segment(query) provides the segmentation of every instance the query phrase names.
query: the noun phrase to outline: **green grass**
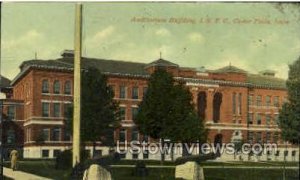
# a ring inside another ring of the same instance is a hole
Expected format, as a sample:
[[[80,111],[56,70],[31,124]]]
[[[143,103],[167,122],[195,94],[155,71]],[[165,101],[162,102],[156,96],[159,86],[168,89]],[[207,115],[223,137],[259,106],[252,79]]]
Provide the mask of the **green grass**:
[[[204,173],[206,180],[236,180],[240,179],[245,180],[278,180],[282,179],[283,169],[256,169],[250,167],[255,166],[280,166],[283,168],[283,162],[230,162],[226,163],[216,162],[203,162],[202,165],[205,166],[223,166],[219,168],[205,168]],[[23,171],[54,179],[59,180],[70,179],[70,175],[71,169],[67,170],[55,170],[55,161],[43,160],[39,161],[20,161],[18,166],[20,171]],[[175,166],[170,168],[147,168],[150,176],[144,177],[134,177],[132,174],[135,168],[131,167],[113,167],[110,169],[112,173],[112,177],[116,180],[160,180],[158,179],[167,180],[171,180],[175,179]],[[299,175],[299,170],[293,169],[286,169],[286,176],[288,180],[294,180],[298,179]],[[136,161],[134,160],[122,160],[116,164],[123,165],[135,165]],[[158,161],[144,161],[148,165],[158,165],[161,163]],[[227,166],[250,166],[246,169],[236,169],[230,168]],[[287,166],[298,166],[298,163],[287,163]],[[171,162],[168,162],[163,165],[175,165]],[[9,166],[9,162],[5,162],[5,166]]]
[[[61,170],[55,169],[55,161],[43,160],[39,161],[19,161],[18,164],[18,170],[38,175],[44,177],[55,179],[57,180],[70,179],[70,177],[71,169],[67,170]],[[4,166],[9,167],[10,163],[5,161]]]

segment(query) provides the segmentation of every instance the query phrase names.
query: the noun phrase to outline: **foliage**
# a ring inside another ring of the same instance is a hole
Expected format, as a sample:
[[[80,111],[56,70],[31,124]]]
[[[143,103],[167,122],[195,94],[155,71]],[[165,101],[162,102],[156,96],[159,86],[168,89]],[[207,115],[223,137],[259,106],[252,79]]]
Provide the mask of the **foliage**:
[[[285,103],[282,108],[280,112],[279,119],[279,124],[282,130],[282,135],[283,139],[288,141],[294,144],[299,144],[300,134],[300,130],[299,132],[300,126],[300,56],[294,63],[289,66],[289,77],[286,83],[288,92],[288,102]]]
[[[148,88],[147,92],[144,96],[142,103],[140,104],[138,113],[135,119],[135,124],[137,124],[139,129],[141,133],[146,134],[155,139],[161,138],[167,136],[167,125],[171,120],[172,107],[173,99],[172,94],[174,83],[173,77],[165,71],[161,70],[156,70],[151,76],[148,84]]]
[[[61,152],[60,152],[56,158],[55,167],[57,169],[68,169],[72,167],[72,151],[70,150],[65,150]],[[81,162],[82,162],[88,159],[89,158],[89,154],[86,151],[82,150],[81,151]]]
[[[189,90],[180,82],[175,82],[171,74],[170,74],[164,70],[159,69],[152,74],[149,81],[147,93],[139,107],[139,111],[135,120],[135,124],[137,124],[140,131],[144,134],[149,134],[153,139],[163,138],[167,138],[174,142],[188,142],[205,141],[206,137],[206,131],[202,122],[195,111],[194,106],[192,103],[192,96]]]
[[[101,141],[102,145],[113,146],[114,143],[113,138],[113,132],[115,128],[119,125],[118,105],[113,99],[114,93],[110,86],[108,86],[107,81],[107,77],[101,73],[98,69],[94,68],[89,68],[85,71],[83,73],[81,85],[82,89],[81,100],[81,140],[84,142],[93,142],[94,149],[97,141]],[[68,116],[68,120],[66,122],[66,130],[71,133],[73,128],[72,117],[73,112],[71,108],[67,112]]]
[[[107,139],[113,136],[106,136],[112,133],[114,128],[118,125],[117,110],[117,103],[113,100],[114,94],[111,88],[107,84],[107,77],[103,75],[100,71],[94,68],[89,68],[83,75],[81,86],[82,86],[82,95],[81,118],[81,135],[82,141],[90,141],[94,142]],[[107,142],[113,142],[113,139],[104,141]]]

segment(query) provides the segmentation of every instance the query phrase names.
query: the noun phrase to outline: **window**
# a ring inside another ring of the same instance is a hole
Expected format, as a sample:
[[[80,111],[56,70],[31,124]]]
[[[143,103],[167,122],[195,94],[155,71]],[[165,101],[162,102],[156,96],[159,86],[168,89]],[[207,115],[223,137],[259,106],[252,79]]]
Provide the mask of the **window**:
[[[42,116],[45,117],[49,117],[49,103],[45,102],[42,102]]]
[[[248,113],[248,122],[249,124],[253,124],[253,113]]]
[[[138,108],[137,107],[133,107],[131,108],[132,114],[132,120],[135,120],[136,117],[138,112]]]
[[[262,104],[262,96],[258,95],[260,96],[256,96],[256,106],[261,106]]]
[[[272,133],[268,132],[266,134],[266,142],[269,143],[270,143],[271,139],[271,134]]]
[[[236,93],[233,93],[232,100],[232,110],[233,114],[236,114]]]
[[[266,105],[268,108],[271,104],[271,96],[266,96]]]
[[[275,114],[274,117],[274,121],[278,126],[279,124],[279,114]]]
[[[54,150],[53,151],[53,157],[57,157],[60,153],[61,151],[57,149],[56,149]]]
[[[70,141],[71,140],[71,136],[69,130],[68,131],[65,127],[64,132],[64,141]]]
[[[57,157],[60,153],[60,150],[58,149],[54,149],[53,152],[53,157]]]
[[[59,141],[60,139],[60,128],[56,128],[52,129],[52,141]]]
[[[241,115],[242,113],[242,95],[243,94],[239,93],[238,100],[238,114]]]
[[[148,88],[149,87],[143,87],[143,94],[144,98],[147,92]]]
[[[44,150],[46,149],[42,150],[42,157],[44,158],[48,158],[49,156],[49,150]]]
[[[102,150],[95,150],[94,154],[95,154],[96,157],[101,157],[102,155]]]
[[[278,131],[277,133],[276,131],[273,136],[273,143],[278,143],[279,135]]]
[[[42,83],[42,93],[49,93],[49,84],[48,80],[43,80]]]
[[[138,86],[137,88],[136,86],[132,88],[132,99],[138,99]]]
[[[50,130],[48,129],[43,129],[42,132],[43,137],[44,141],[49,141],[50,139],[50,135],[49,137]]]
[[[147,135],[143,135],[143,142],[148,143],[149,140],[149,136]]]
[[[143,159],[149,159],[149,150],[144,150],[143,153]]]
[[[60,82],[57,80],[54,81],[53,89],[53,93],[56,94],[60,94]]]
[[[120,86],[119,89],[120,87],[120,91],[119,98],[123,99],[126,98],[126,91],[125,86]]]
[[[15,131],[13,129],[9,129],[7,133],[7,142],[8,144],[12,144],[15,143]]]
[[[257,125],[260,125],[261,123],[261,114],[257,113],[256,115],[256,119]]]
[[[71,103],[68,103],[64,104],[64,116],[65,118],[69,118],[69,117],[71,114],[72,109],[70,108],[72,108],[72,104]]]
[[[109,87],[112,93],[113,93],[113,98],[115,95],[115,86],[113,85],[109,85]]]
[[[254,139],[254,133],[253,132],[249,132],[248,136],[249,142],[250,143],[252,143]]]
[[[53,106],[53,116],[56,117],[60,117],[60,103],[54,103]]]
[[[9,105],[7,110],[8,112],[7,111],[8,120],[12,120],[15,119],[15,106]]]
[[[31,128],[27,128],[26,131],[26,142],[32,141],[31,140]]]
[[[137,129],[133,129],[132,133],[132,137],[131,140],[134,141],[138,141],[139,139],[139,133]]]
[[[279,107],[279,96],[275,96],[274,98],[274,102],[273,100],[274,103],[274,106],[277,107]]]
[[[271,115],[270,114],[266,114],[266,125],[270,125],[271,123]]]
[[[64,94],[69,94],[67,95],[71,94],[71,82],[70,81],[66,81],[65,83],[64,90]]]
[[[137,150],[133,150],[132,155],[132,159],[138,159],[138,151]]]
[[[257,132],[256,135],[256,141],[257,143],[261,143],[262,141],[262,133],[261,132]]]
[[[125,142],[126,138],[126,130],[125,129],[121,129],[119,133],[119,141],[121,142]]]
[[[249,106],[252,106],[253,104],[253,95],[249,95],[248,98],[248,102]]]
[[[121,120],[125,120],[126,116],[126,108],[124,107],[120,107],[120,118]]]

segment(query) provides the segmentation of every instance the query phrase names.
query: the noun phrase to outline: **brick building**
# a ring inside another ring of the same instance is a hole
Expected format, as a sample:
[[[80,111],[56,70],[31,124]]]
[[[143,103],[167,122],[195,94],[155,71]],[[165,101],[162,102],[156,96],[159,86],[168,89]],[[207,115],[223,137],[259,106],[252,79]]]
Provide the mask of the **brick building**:
[[[163,59],[159,59],[148,64],[122,61],[87,58],[82,58],[82,68],[95,67],[108,76],[108,83],[113,88],[115,95],[115,100],[119,101],[122,114],[121,128],[115,131],[115,140],[125,141],[136,140],[145,140],[150,138],[138,133],[132,120],[137,112],[137,108],[147,90],[147,82],[152,72],[158,68],[162,68],[173,74],[175,79],[183,81],[190,90],[193,96],[193,102],[200,116],[205,120],[205,124],[209,131],[208,142],[220,141],[225,142],[236,142],[241,140],[252,142],[275,142],[281,144],[277,122],[279,110],[281,106],[287,98],[287,93],[284,80],[275,77],[274,71],[264,71],[258,74],[254,74],[230,65],[216,70],[208,70],[204,68],[197,68],[183,67]],[[66,50],[59,59],[51,60],[32,60],[24,61],[20,66],[20,73],[11,81],[12,91],[12,96],[8,96],[8,100],[20,101],[24,104],[23,108],[14,112],[22,111],[17,119],[24,135],[22,144],[25,157],[37,158],[42,157],[54,157],[60,150],[68,148],[71,144],[71,136],[65,132],[65,113],[68,106],[72,103],[73,85],[73,53]],[[104,154],[108,152],[107,148],[99,146],[98,150]]]

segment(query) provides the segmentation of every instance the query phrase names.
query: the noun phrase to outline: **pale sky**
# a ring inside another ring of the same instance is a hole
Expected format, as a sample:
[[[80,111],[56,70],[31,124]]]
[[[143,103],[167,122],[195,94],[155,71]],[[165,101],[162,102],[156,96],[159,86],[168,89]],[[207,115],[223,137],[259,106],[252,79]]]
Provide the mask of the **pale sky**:
[[[262,70],[269,69],[277,71],[276,77],[287,78],[288,65],[300,56],[300,7],[293,4],[262,3],[152,3],[122,3],[84,3],[83,8],[83,56],[105,59],[113,59],[148,63],[159,58],[160,51],[163,58],[185,67],[199,67],[204,66],[209,69],[216,69],[229,64],[242,68],[250,72],[255,73]],[[74,23],[75,3],[2,3],[2,62],[1,69],[4,76],[13,79],[19,71],[18,67],[23,61],[35,58],[36,52],[38,59],[55,59],[60,57],[60,53],[65,49],[73,49],[74,35]],[[163,20],[159,22],[145,22],[145,19],[155,19]],[[187,21],[175,24],[171,19],[180,20]],[[133,21],[134,18],[139,19],[144,18],[144,22]],[[208,18],[211,23],[206,23]]]

